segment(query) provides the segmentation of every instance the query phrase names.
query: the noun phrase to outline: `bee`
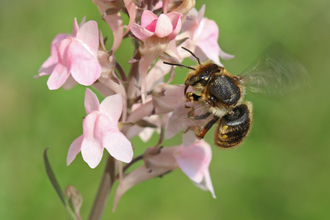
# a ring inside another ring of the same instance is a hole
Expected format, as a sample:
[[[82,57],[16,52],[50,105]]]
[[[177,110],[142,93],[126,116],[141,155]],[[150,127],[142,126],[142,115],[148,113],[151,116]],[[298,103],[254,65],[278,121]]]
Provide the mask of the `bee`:
[[[210,128],[217,123],[218,125],[214,134],[214,141],[217,146],[223,148],[232,148],[243,143],[251,130],[252,118],[252,103],[247,101],[243,101],[245,93],[245,86],[254,92],[258,92],[274,94],[275,93],[283,94],[308,82],[308,73],[301,64],[283,52],[279,45],[275,45],[269,49],[254,63],[239,75],[236,76],[231,74],[223,67],[208,61],[201,63],[199,58],[192,52],[186,48],[182,48],[191,54],[197,61],[197,66],[188,66],[165,62],[164,63],[169,65],[185,67],[190,69],[184,82],[185,86],[184,91],[185,98],[188,103],[197,103],[206,113],[195,115],[195,107],[186,105],[189,110],[187,114],[188,118],[192,120],[203,120],[212,115],[214,117],[203,126],[194,126],[196,137],[200,139],[203,138]],[[193,92],[187,92],[189,87],[192,87]]]

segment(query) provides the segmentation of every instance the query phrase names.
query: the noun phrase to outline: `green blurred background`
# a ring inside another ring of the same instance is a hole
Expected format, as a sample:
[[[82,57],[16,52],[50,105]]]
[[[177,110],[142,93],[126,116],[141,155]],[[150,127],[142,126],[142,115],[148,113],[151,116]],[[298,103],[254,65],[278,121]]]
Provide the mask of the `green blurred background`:
[[[122,198],[116,212],[112,214],[113,192],[109,199],[103,219],[300,219],[330,219],[330,115],[329,89],[330,69],[330,1],[288,0],[269,1],[261,0],[232,0],[212,1],[206,1],[206,17],[216,21],[220,30],[219,44],[224,51],[236,55],[234,59],[223,63],[230,72],[238,74],[272,43],[279,42],[305,65],[311,76],[311,87],[302,89],[280,98],[271,98],[257,94],[248,93],[246,98],[254,103],[254,117],[253,130],[244,145],[235,150],[225,151],[213,147],[213,159],[209,167],[217,199],[213,199],[210,193],[197,189],[179,169],[159,179],[154,179],[138,185],[127,192]],[[0,0],[0,219],[68,219],[69,216],[59,200],[46,175],[42,158],[44,148],[50,146],[48,153],[51,164],[62,186],[72,184],[83,194],[84,202],[81,212],[83,219],[87,219],[103,171],[105,156],[97,169],[91,170],[80,156],[67,168],[66,156],[70,143],[82,133],[81,123],[85,113],[83,103],[85,87],[77,86],[69,91],[59,90],[49,91],[46,85],[47,77],[34,79],[40,66],[50,54],[50,43],[57,33],[71,33],[73,17],[80,21],[85,14],[88,20],[96,20],[105,35],[111,36],[109,29],[101,19],[98,11],[91,1],[70,0],[44,1]],[[132,54],[119,52],[131,47],[128,39],[115,54],[124,69],[128,70],[127,62]],[[156,135],[149,143],[143,144],[138,138],[134,139],[137,155],[156,142]],[[183,83],[186,70],[179,70],[174,81]],[[179,139],[164,142],[166,146],[181,144]],[[203,5],[202,1],[196,1],[197,10]],[[211,131],[206,139],[213,143]]]

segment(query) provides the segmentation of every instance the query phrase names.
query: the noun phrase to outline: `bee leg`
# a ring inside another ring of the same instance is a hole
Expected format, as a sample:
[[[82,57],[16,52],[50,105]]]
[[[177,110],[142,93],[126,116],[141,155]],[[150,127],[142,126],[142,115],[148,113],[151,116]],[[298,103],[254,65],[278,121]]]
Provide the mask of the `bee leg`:
[[[186,95],[186,101],[191,102],[197,102],[201,96],[198,95],[192,92],[188,92],[190,93],[186,93],[185,97]]]
[[[202,130],[200,127],[196,127],[195,130],[196,137],[200,139],[204,138],[205,135],[208,131],[219,119],[219,117],[215,116],[213,116],[215,117],[204,126],[203,126]]]
[[[196,116],[194,113],[195,109],[194,107],[191,107],[189,111],[188,110],[188,115],[189,119],[194,120],[202,120],[207,118],[212,113],[208,112],[207,112],[204,114]]]

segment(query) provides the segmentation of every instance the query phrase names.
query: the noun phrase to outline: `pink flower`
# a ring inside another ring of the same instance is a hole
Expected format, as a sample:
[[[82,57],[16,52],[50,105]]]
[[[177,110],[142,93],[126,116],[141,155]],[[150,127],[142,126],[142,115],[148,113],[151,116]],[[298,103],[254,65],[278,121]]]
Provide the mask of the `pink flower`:
[[[136,24],[136,23],[132,25],[131,30],[134,35],[141,40],[145,40],[155,35],[159,38],[163,38],[167,37],[169,40],[173,40],[181,30],[181,22],[182,14],[176,12],[172,12],[167,14],[162,14],[158,17],[152,12],[146,9],[141,16],[141,25]]]
[[[209,172],[209,166],[211,161],[212,155],[211,147],[208,143],[203,140],[196,140],[193,144],[188,147],[184,147],[183,145],[179,146],[175,154],[175,157],[181,169],[195,184],[195,185],[204,190],[210,191],[213,197],[216,198],[213,187]]]
[[[148,70],[150,66],[158,56],[167,50],[168,46],[173,50],[176,51],[176,47],[174,39],[180,31],[181,27],[181,22],[182,14],[176,12],[172,12],[167,14],[162,14],[158,17],[152,12],[146,9],[141,16],[141,25],[133,24],[131,28],[132,33],[139,39],[143,41],[143,44],[140,45],[139,50],[141,57],[140,61],[139,68],[141,83],[141,88],[142,100],[145,104],[146,81],[146,77]]]
[[[67,165],[69,165],[75,158],[77,154],[81,151],[83,159],[91,168],[95,168],[100,162],[102,158],[104,148],[106,148],[110,154],[112,156],[118,160],[128,163],[132,160],[133,154],[132,146],[130,142],[118,129],[118,121],[122,112],[122,99],[120,94],[109,96],[100,104],[96,95],[92,91],[87,88],[85,95],[85,107],[87,115],[84,119],[83,124],[83,134],[73,141],[69,149],[67,160]]]
[[[60,87],[65,83],[71,73],[74,80],[83,85],[88,86],[94,83],[101,75],[101,67],[97,58],[97,54],[99,43],[98,27],[96,21],[89,21],[85,23],[79,28],[76,19],[74,19],[73,30],[73,36],[60,34],[55,37],[51,45],[51,55],[40,68],[39,72],[39,76],[51,74],[48,80],[47,84],[50,90],[58,89]]]
[[[148,148],[144,153],[143,157],[145,164],[139,167],[124,177],[120,183],[116,191],[113,211],[115,210],[121,197],[124,193],[135,185],[146,180],[161,176],[172,170],[176,170],[179,166],[183,172],[189,177],[196,186],[204,190],[210,191],[214,199],[215,197],[214,191],[208,168],[209,168],[212,156],[211,148],[209,144],[203,140],[197,140],[189,147],[180,146],[160,148],[156,147]]]
[[[223,59],[230,59],[235,56],[223,52],[219,46],[218,41],[219,33],[219,29],[216,23],[212,20],[204,18],[205,6],[204,4],[198,13],[195,9],[190,11],[188,14],[189,19],[186,19],[182,27],[182,33],[177,37],[181,39],[189,37],[189,39],[182,45],[185,47],[193,51],[196,55],[198,57],[203,61],[210,59],[215,63],[222,66],[219,59],[219,55]]]

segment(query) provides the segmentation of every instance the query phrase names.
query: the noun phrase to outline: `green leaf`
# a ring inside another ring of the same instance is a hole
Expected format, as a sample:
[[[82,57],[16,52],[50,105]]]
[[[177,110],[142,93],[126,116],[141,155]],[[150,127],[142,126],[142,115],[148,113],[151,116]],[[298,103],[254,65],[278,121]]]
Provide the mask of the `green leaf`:
[[[65,207],[68,211],[72,218],[76,220],[77,218],[77,217],[74,210],[72,210],[72,209],[68,203],[67,198],[65,197],[63,192],[57,180],[49,162],[47,155],[47,150],[50,148],[48,147],[44,150],[43,157],[47,174],[49,179],[57,193]]]
[[[49,179],[57,193],[61,200],[64,205],[66,206],[68,205],[64,196],[64,194],[55,176],[54,172],[53,172],[47,156],[47,151],[49,148],[48,146],[44,151],[43,155],[46,171]]]

